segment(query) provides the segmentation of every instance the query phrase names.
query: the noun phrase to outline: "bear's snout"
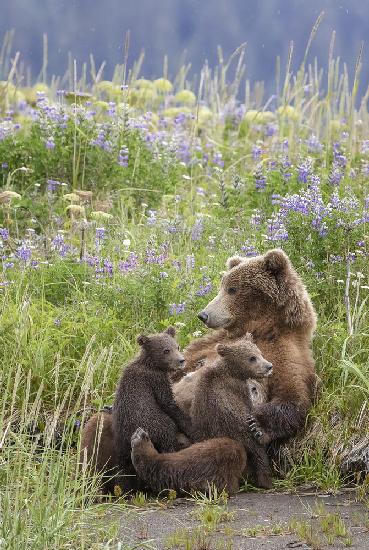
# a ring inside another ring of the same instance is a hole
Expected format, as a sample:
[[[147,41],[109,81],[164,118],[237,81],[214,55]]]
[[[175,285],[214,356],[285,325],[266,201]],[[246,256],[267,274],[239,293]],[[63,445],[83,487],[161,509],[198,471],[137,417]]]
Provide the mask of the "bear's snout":
[[[182,355],[179,359],[179,361],[180,367],[184,367],[185,365],[185,359]]]
[[[207,323],[209,317],[208,314],[203,311],[199,313],[198,316],[199,319],[206,324],[206,321]]]

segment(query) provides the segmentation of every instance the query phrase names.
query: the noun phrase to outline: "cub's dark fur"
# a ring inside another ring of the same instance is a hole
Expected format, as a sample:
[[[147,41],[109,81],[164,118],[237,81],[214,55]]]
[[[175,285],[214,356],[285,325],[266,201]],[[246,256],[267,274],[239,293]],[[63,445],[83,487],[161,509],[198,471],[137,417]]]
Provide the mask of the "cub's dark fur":
[[[148,336],[141,335],[137,338],[142,350],[135,359],[125,367],[117,388],[113,411],[113,426],[115,449],[119,466],[123,475],[122,484],[124,490],[129,490],[136,487],[135,473],[131,460],[131,437],[139,426],[147,431],[154,445],[160,453],[178,451],[181,447],[178,438],[178,432],[182,432],[191,438],[191,420],[178,406],[175,402],[169,377],[170,373],[184,364],[184,358],[180,352],[175,337],[175,329],[171,326],[165,332]]]
[[[197,443],[178,452],[172,453],[158,453],[146,432],[140,428],[132,435],[132,462],[140,478],[146,482],[152,490],[158,493],[166,489],[174,489],[178,492],[189,492],[197,490],[205,492],[212,483],[221,491],[225,489],[230,494],[235,493],[239,487],[239,482],[246,465],[246,454],[242,445],[234,440],[227,438],[217,438]]]
[[[117,473],[117,461],[112,424],[112,415],[107,412],[100,412],[92,416],[85,425],[82,432],[80,458],[80,462],[83,468],[84,463],[91,473],[103,473],[101,490],[103,494],[113,493],[115,484],[114,477]]]
[[[246,419],[253,409],[253,404],[249,386],[247,382],[249,378],[262,378],[272,373],[272,365],[263,358],[259,349],[253,342],[250,333],[245,336],[233,343],[221,344],[216,345],[218,356],[214,363],[201,369],[191,407],[191,416],[197,440],[201,440],[219,437],[228,437],[238,441],[244,446],[247,454],[247,473],[251,473],[254,482],[257,486],[268,488],[272,486],[269,462],[263,442],[263,434],[260,433],[259,441],[255,441],[248,429]]]

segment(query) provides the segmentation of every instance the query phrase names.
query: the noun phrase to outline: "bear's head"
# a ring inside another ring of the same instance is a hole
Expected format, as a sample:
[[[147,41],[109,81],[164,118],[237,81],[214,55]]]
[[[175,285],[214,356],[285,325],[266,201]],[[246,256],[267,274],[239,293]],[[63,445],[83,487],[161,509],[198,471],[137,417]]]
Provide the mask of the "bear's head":
[[[180,351],[177,343],[175,339],[175,327],[169,327],[164,332],[151,335],[142,335],[138,336],[137,341],[141,348],[141,353],[147,364],[151,365],[154,368],[165,371],[171,371],[180,367],[183,368],[185,363],[184,357]]]
[[[264,358],[260,350],[253,341],[251,334],[247,333],[244,337],[239,339],[232,343],[222,344],[217,344],[216,349],[219,356],[223,358],[225,364],[230,373],[234,376],[241,379],[254,378],[263,378],[271,375],[273,365]]]
[[[197,316],[210,328],[224,328],[230,331],[237,331],[252,321],[258,321],[266,319],[277,327],[302,328],[310,334],[315,327],[315,313],[307,292],[300,278],[293,268],[287,255],[281,249],[273,249],[262,255],[251,258],[232,257],[228,259],[227,264],[228,271],[223,276],[219,293]]]

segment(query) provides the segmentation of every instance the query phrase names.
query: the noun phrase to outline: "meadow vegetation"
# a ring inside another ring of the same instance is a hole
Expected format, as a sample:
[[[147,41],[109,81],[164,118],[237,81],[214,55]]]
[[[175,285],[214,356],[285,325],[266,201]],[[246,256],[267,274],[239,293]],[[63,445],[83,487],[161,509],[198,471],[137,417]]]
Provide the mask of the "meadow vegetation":
[[[333,58],[333,39],[327,75],[317,65],[303,63],[296,74],[291,73],[292,50],[283,72],[277,62],[276,94],[265,99],[261,84],[244,81],[244,46],[227,61],[219,53],[219,65],[212,71],[206,64],[197,81],[190,83],[186,66],[170,81],[164,67],[164,77],[153,81],[141,78],[139,61],[129,72],[125,63],[117,67],[112,80],[103,80],[103,70],[96,70],[93,60],[81,68],[72,63],[66,76],[27,86],[20,57],[11,53],[6,40],[0,54],[0,352],[0,543],[3,548],[116,548],[117,524],[98,517],[119,504],[94,505],[98,481],[91,486],[77,468],[79,428],[91,411],[111,403],[121,368],[136,350],[135,336],[142,331],[157,331],[175,323],[182,347],[206,331],[195,315],[215,294],[227,257],[235,253],[248,257],[282,246],[305,282],[317,310],[319,322],[313,346],[317,369],[322,382],[317,402],[310,412],[305,433],[280,451],[275,463],[276,487],[307,484],[326,489],[336,488],[349,481],[368,486],[362,471],[369,470],[368,432],[369,360],[368,302],[369,290],[369,119],[366,96],[357,98],[361,59],[357,63],[352,83],[346,68]]]

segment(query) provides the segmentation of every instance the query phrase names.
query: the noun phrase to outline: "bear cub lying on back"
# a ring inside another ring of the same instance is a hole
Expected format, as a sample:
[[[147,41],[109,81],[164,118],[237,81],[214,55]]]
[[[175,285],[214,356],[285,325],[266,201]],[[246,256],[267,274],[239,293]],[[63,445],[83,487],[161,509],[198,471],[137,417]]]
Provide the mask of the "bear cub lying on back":
[[[117,388],[112,417],[115,449],[119,468],[124,477],[122,483],[124,491],[136,488],[135,480],[131,477],[136,474],[131,461],[131,437],[139,426],[149,433],[153,443],[160,453],[177,451],[183,446],[180,442],[179,432],[191,438],[191,422],[189,416],[180,409],[174,399],[169,374],[174,370],[184,365],[184,359],[175,340],[175,331],[174,327],[169,327],[165,332],[149,336],[141,335],[137,340],[141,348],[141,352],[124,370]]]
[[[216,350],[219,357],[213,362],[199,370],[199,377],[191,407],[191,417],[195,434],[196,440],[200,441],[208,438],[229,437],[236,440],[244,446],[247,456],[247,473],[251,473],[254,483],[259,487],[270,488],[272,484],[269,462],[263,442],[263,434],[258,432],[258,442],[250,435],[246,421],[253,409],[253,403],[248,380],[252,378],[264,378],[272,374],[272,364],[263,357],[258,347],[253,343],[251,333],[231,343],[217,345]]]

